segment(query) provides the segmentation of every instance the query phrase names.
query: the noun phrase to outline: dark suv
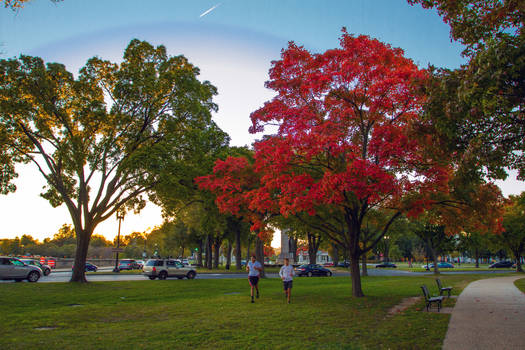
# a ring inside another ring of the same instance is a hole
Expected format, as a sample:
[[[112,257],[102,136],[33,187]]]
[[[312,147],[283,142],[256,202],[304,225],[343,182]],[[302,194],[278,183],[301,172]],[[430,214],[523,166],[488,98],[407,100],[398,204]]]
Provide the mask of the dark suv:
[[[168,277],[176,277],[180,279],[186,277],[189,279],[193,279],[196,275],[196,271],[194,267],[190,266],[185,266],[180,262],[176,260],[172,259],[150,259],[144,264],[143,269],[143,274],[153,281],[157,276],[160,280],[164,280]]]

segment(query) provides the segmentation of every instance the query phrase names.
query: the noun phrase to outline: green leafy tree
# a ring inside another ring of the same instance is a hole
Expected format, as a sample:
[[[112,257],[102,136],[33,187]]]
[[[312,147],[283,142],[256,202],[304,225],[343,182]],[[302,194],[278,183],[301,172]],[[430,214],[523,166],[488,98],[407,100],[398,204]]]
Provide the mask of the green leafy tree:
[[[224,135],[211,120],[210,111],[217,108],[211,99],[217,90],[208,82],[198,81],[199,70],[183,56],[168,56],[164,46],[155,47],[146,42],[134,39],[126,48],[122,62],[118,64],[95,57],[89,60],[76,79],[62,64],[52,63],[45,64],[41,58],[28,56],[0,61],[0,120],[12,138],[8,139],[8,147],[16,151],[23,161],[33,163],[47,182],[46,192],[42,194],[54,207],[65,204],[71,216],[77,239],[74,269],[71,281],[86,282],[84,269],[90,238],[98,224],[109,218],[121,208],[140,210],[146,203],[144,195],[151,194],[155,186],[164,182],[183,183],[190,163],[200,156],[207,141],[202,141],[211,134]]]
[[[427,93],[429,97],[425,115],[432,120],[436,130],[447,143],[450,153],[457,155],[457,159],[495,178],[506,178],[507,168],[516,169],[520,179],[525,179],[525,80],[525,32],[523,25],[525,18],[525,3],[520,0],[463,0],[459,1],[437,0],[408,0],[412,4],[418,3],[427,8],[436,8],[446,23],[450,24],[452,38],[461,42],[467,46],[464,53],[469,59],[468,64],[456,70],[440,69],[434,71],[428,85]]]
[[[523,272],[521,261],[525,251],[525,192],[523,192],[518,196],[510,196],[509,200],[510,202],[507,206],[503,218],[504,231],[497,238],[505,248],[512,252],[513,256],[516,261],[517,271]]]

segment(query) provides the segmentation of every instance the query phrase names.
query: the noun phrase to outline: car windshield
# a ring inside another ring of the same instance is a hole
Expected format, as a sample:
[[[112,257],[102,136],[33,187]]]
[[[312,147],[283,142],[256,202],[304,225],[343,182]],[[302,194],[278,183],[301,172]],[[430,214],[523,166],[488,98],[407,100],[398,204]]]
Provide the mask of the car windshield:
[[[146,266],[163,266],[163,261],[161,260],[148,260],[146,264]]]
[[[10,259],[10,260],[13,265],[19,266],[23,266],[25,265],[22,261],[15,259]]]

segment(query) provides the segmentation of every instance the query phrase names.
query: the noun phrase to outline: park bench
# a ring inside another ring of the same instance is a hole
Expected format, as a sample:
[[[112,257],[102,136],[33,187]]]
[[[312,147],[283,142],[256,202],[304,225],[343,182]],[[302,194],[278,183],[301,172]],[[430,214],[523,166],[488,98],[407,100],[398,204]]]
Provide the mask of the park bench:
[[[442,304],[443,298],[445,297],[441,296],[431,296],[426,285],[422,285],[421,288],[423,292],[425,299],[427,312],[429,311],[429,307],[431,308],[431,303],[436,303],[438,308],[438,312],[440,311]]]
[[[448,293],[448,297],[450,298],[452,287],[446,286],[448,287],[443,287],[440,279],[438,278],[437,277],[436,281],[438,288],[440,292],[440,296],[442,295],[444,291],[447,291]]]

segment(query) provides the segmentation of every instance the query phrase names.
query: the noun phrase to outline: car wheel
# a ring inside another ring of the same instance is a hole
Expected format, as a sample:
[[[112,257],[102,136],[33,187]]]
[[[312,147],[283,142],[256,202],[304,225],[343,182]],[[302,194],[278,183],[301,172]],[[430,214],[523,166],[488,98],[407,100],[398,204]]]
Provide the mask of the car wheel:
[[[36,271],[32,271],[28,274],[27,278],[28,282],[37,282],[39,280],[40,276],[40,274]]]
[[[190,273],[189,271],[186,277],[189,279],[194,279],[196,275],[194,271],[190,271]]]
[[[156,276],[148,276],[150,280],[155,280]]]
[[[50,269],[45,269],[44,272],[44,276],[48,276],[51,272]]]
[[[312,275],[312,272],[308,272],[307,275],[308,277],[312,277],[313,273]]]
[[[159,274],[158,278],[160,279],[158,280],[165,280],[167,277],[167,273],[165,271],[161,271]]]
[[[328,272],[326,275],[326,276],[331,277],[332,276],[332,272]]]

